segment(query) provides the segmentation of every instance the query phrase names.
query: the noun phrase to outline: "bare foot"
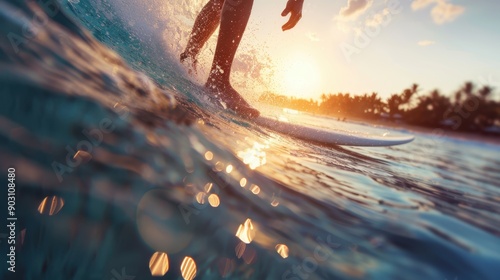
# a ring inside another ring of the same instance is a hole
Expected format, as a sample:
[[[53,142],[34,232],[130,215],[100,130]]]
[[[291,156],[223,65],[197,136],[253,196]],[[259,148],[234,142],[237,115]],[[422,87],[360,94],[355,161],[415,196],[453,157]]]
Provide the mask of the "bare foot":
[[[221,85],[209,83],[207,82],[205,86],[211,94],[213,94],[224,107],[232,110],[241,116],[252,119],[257,118],[260,114],[260,112],[245,101],[241,95],[230,85]]]
[[[187,68],[188,68],[188,72],[190,75],[194,73],[195,74],[197,74],[197,63],[198,63],[197,59],[195,55],[186,50],[182,53],[180,55],[180,62],[186,64]]]

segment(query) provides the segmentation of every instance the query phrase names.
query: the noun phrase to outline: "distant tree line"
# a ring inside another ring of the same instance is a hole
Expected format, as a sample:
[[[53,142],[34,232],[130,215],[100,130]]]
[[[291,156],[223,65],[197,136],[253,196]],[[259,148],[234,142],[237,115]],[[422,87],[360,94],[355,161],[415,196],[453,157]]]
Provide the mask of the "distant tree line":
[[[441,127],[464,131],[488,132],[500,131],[500,102],[493,99],[493,89],[488,86],[477,88],[471,83],[467,82],[450,96],[441,94],[437,89],[425,94],[419,93],[419,86],[415,84],[399,93],[393,94],[384,101],[377,93],[358,95],[352,95],[348,93],[322,94],[319,101],[285,96],[267,92],[261,95],[259,100],[264,103],[312,113],[334,116],[341,118],[358,118],[370,120],[384,119],[404,122],[410,124],[428,127]]]

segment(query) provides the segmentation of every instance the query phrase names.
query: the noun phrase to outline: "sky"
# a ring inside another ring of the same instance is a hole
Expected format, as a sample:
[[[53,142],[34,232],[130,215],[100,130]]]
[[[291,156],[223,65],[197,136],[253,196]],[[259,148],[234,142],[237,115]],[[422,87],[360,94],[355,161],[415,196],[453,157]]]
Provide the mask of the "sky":
[[[270,58],[274,74],[265,86],[269,90],[282,94],[305,98],[318,98],[323,93],[349,92],[355,94],[376,92],[384,98],[393,93],[398,93],[415,83],[419,84],[423,92],[438,89],[449,95],[469,80],[481,86],[487,84],[500,89],[500,19],[498,15],[500,1],[487,0],[305,0],[302,19],[294,29],[284,32],[280,28],[287,20],[280,15],[286,4],[286,0],[255,0],[251,18],[240,48],[257,47]]]

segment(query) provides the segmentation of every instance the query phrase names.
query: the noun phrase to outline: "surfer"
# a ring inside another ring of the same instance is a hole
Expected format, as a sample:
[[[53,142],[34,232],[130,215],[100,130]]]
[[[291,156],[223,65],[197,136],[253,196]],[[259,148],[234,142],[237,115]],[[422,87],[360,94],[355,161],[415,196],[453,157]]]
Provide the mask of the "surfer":
[[[192,60],[194,68],[196,65],[196,58],[203,46],[220,24],[220,28],[214,57],[211,69],[205,86],[210,93],[214,95],[226,104],[226,106],[241,115],[247,117],[254,118],[259,116],[259,111],[249,105],[237,91],[230,85],[230,75],[231,67],[236,52],[247,24],[253,4],[253,0],[209,0],[196,19],[187,45],[185,50],[180,56],[181,63],[188,58]],[[303,0],[288,0],[285,8],[281,14],[283,16],[291,15],[289,19],[282,27],[283,31],[293,28],[301,18],[302,14]]]

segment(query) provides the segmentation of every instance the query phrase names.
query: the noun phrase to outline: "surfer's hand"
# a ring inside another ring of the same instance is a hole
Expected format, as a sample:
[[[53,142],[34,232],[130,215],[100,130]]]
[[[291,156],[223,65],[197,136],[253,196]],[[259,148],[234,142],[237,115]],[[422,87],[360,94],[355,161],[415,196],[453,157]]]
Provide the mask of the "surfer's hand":
[[[287,23],[286,23],[282,26],[282,30],[285,31],[290,29],[294,27],[298,22],[301,19],[302,15],[303,0],[288,0],[287,4],[285,8],[281,14],[281,16],[285,17],[289,14],[292,14],[291,15]]]

